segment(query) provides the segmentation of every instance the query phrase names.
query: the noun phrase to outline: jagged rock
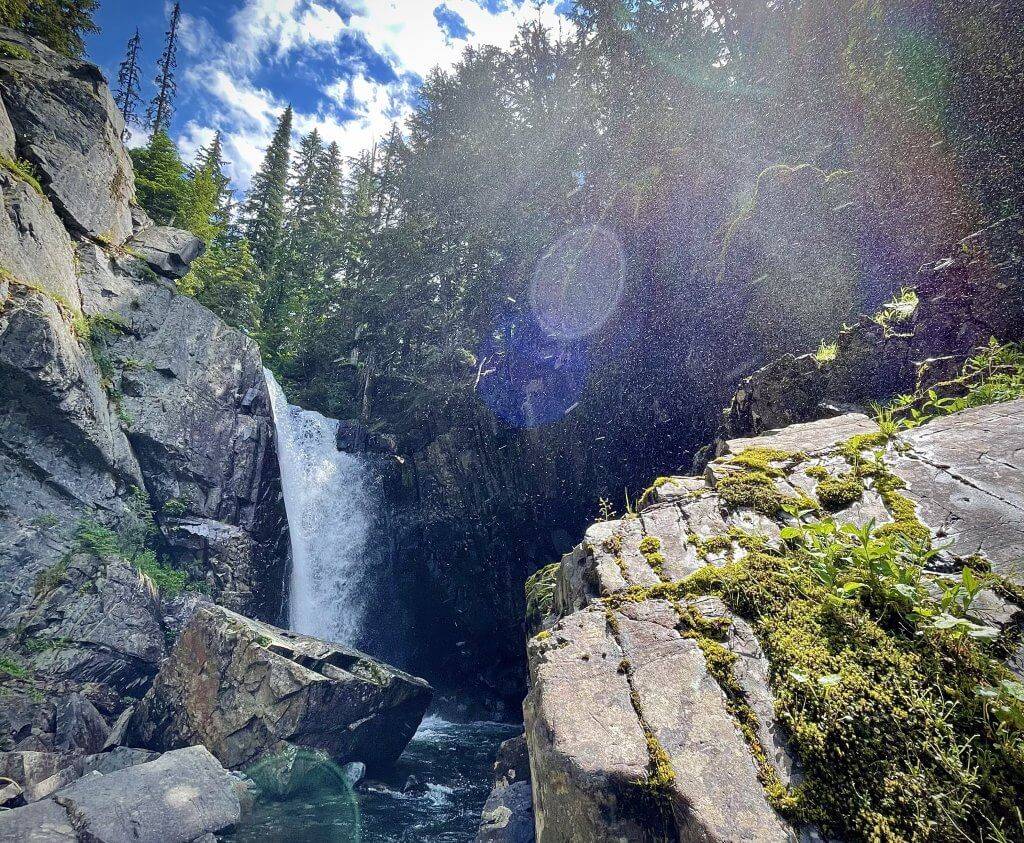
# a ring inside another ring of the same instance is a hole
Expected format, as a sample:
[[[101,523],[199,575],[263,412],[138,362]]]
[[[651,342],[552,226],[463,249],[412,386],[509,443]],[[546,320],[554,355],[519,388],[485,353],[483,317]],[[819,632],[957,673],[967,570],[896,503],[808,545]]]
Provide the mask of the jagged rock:
[[[54,752],[22,751],[0,752],[0,777],[7,778],[17,782],[25,789],[53,775],[59,770],[61,762],[61,754]]]
[[[16,159],[16,140],[13,127],[11,123],[2,99],[0,97],[0,155],[3,155],[10,159]]]
[[[4,212],[0,217],[0,252],[3,256],[3,268],[14,282],[35,285],[59,297],[71,307],[78,307],[79,293],[75,278],[72,241],[48,201],[27,182],[0,167],[0,192]]]
[[[836,478],[850,471],[844,447],[851,437],[880,432],[876,424],[861,414],[851,413],[719,444],[724,456],[709,463],[703,480],[670,478],[661,485],[679,491],[664,501],[653,490],[635,517],[593,525],[582,544],[561,561],[553,604],[562,619],[530,640],[531,690],[524,707],[532,767],[538,840],[687,839],[711,840],[820,839],[815,829],[791,829],[771,812],[754,769],[754,755],[772,766],[780,784],[797,786],[805,775],[776,714],[771,684],[772,669],[750,623],[731,615],[717,597],[658,600],[659,590],[643,591],[652,574],[665,583],[677,582],[704,565],[742,559],[748,551],[732,527],[770,547],[779,547],[781,525],[793,523],[785,512],[769,517],[744,507],[732,508],[715,491],[718,482],[744,468],[730,460],[752,448],[777,449],[792,456],[764,457],[780,475],[772,480],[781,494],[815,496],[823,471]],[[922,586],[940,595],[939,579],[976,552],[998,572],[1021,581],[1013,563],[1024,544],[1020,477],[1024,474],[1024,399],[962,411],[899,434],[888,444],[871,445],[885,451],[885,464],[906,483],[899,492],[917,504],[917,515],[937,540],[954,542],[922,576]],[[1018,634],[1024,607],[994,590],[983,589],[974,599],[967,618],[1003,631],[1003,643],[1015,651],[1006,662],[1019,675],[1024,657]],[[746,715],[742,732],[706,658],[692,624],[695,616],[716,629],[714,640],[730,655],[729,694],[742,694]],[[833,520],[858,526],[895,521],[880,491],[869,482],[858,499],[840,505]],[[672,807],[670,817],[651,809],[650,793],[639,784],[667,763],[674,775],[660,794]],[[656,537],[660,559],[635,551],[643,537]]]
[[[34,579],[68,552],[70,528],[86,513],[96,511],[110,524],[126,511],[125,501],[132,486],[154,491],[156,509],[174,497],[200,526],[188,533],[161,519],[178,564],[204,574],[213,595],[250,614],[276,620],[281,610],[287,540],[269,404],[256,345],[192,300],[176,295],[172,281],[156,276],[148,262],[171,275],[181,274],[201,247],[190,233],[154,226],[143,211],[132,206],[132,169],[120,139],[121,121],[98,69],[63,57],[27,37],[4,29],[1,36],[15,46],[0,58],[0,93],[13,127],[18,154],[34,165],[47,198],[6,169],[0,169],[0,188],[6,213],[0,216],[0,266],[12,275],[0,277],[0,399],[0,420],[0,574],[11,586],[0,595],[0,619],[31,601]],[[132,248],[118,248],[134,232]]]
[[[203,747],[196,746],[166,753],[155,760],[105,774],[95,772],[58,791],[49,798],[20,809],[0,813],[0,839],[35,841],[79,841],[91,843],[122,843],[129,840],[144,843],[188,843],[206,834],[223,831],[237,824],[242,814],[239,785]]]
[[[13,808],[25,804],[22,787],[14,781],[5,781],[0,778],[0,808]]]
[[[33,802],[43,799],[84,776],[94,773],[105,774],[154,760],[160,754],[148,750],[120,747],[111,752],[104,752],[86,756],[72,757],[62,753],[56,760],[60,768],[51,775],[43,779],[27,779],[21,782],[25,790],[26,801]]]
[[[530,777],[528,749],[524,734],[501,743],[494,765],[493,773],[495,784],[482,810],[480,827],[476,837],[476,843],[532,843],[535,839],[532,792]]]
[[[120,140],[123,123],[101,72],[93,65],[58,55],[31,38],[3,28],[0,37],[30,52],[27,60],[6,52],[0,59],[0,93],[17,137],[18,151],[36,167],[49,196],[68,225],[96,239],[118,246],[132,234],[131,205],[135,198],[131,162]]]
[[[183,277],[189,270],[190,264],[204,253],[206,247],[201,240],[188,232],[165,226],[150,226],[142,229],[130,239],[127,245],[128,249],[147,263],[153,271],[172,279]]]
[[[432,695],[426,682],[376,662],[358,651],[281,630],[218,607],[202,607],[186,626],[151,688],[136,709],[129,730],[130,743],[160,750],[202,742],[229,768],[243,767],[287,744],[324,750],[337,762],[360,760],[373,769],[392,763],[412,738]]]
[[[162,284],[147,283],[138,290],[137,301],[123,304],[119,312],[127,328],[109,341],[108,354],[113,359],[129,360],[132,364],[118,367],[117,384],[123,394],[121,408],[132,420],[127,436],[157,509],[173,500],[179,509],[159,516],[163,532],[180,566],[205,571],[213,597],[229,607],[271,621],[280,615],[287,549],[287,533],[270,405],[258,350],[251,339],[228,327],[208,310]]]
[[[37,652],[30,657],[32,666],[50,676],[81,683],[100,682],[122,695],[140,694],[155,674],[165,651],[165,641],[160,619],[159,603],[152,589],[132,566],[121,560],[101,560],[87,554],[76,554],[54,568],[49,581],[39,589],[29,604],[2,621],[35,640]]]
[[[102,748],[110,731],[110,727],[94,705],[79,693],[72,693],[58,703],[55,712],[56,737],[55,746],[59,751],[79,751],[88,754],[99,752]]]

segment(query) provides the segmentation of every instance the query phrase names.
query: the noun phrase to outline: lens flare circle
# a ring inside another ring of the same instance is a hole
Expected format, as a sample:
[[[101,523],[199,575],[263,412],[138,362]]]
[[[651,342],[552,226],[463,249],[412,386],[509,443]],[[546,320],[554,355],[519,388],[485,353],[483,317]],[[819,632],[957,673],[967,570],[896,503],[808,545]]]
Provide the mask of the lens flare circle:
[[[617,235],[605,226],[595,225],[571,230],[546,250],[537,263],[530,286],[530,304],[537,321],[550,336],[565,340],[577,340],[595,333],[608,321],[620,303],[625,287],[625,257],[622,245]]]

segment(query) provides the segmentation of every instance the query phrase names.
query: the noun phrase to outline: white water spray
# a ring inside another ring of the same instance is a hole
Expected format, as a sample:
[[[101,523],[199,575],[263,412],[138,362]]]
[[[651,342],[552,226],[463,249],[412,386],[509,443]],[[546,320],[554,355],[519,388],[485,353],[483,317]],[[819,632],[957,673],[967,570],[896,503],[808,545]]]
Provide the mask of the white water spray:
[[[284,496],[289,525],[292,559],[288,624],[293,631],[355,646],[359,635],[365,607],[361,599],[367,556],[364,552],[372,520],[368,508],[366,467],[359,457],[337,450],[336,439],[339,421],[290,405],[270,370],[264,371],[271,398]]]

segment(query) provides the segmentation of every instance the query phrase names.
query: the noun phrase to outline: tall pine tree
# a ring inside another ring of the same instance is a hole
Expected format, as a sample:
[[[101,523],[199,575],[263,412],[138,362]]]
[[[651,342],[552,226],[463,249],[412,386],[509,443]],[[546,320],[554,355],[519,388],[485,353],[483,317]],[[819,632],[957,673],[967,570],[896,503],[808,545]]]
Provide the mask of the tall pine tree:
[[[139,118],[138,109],[141,103],[140,82],[139,53],[141,40],[139,31],[137,27],[134,34],[128,41],[125,58],[119,66],[118,79],[118,87],[114,94],[114,100],[121,114],[125,124],[122,133],[122,141],[126,142],[131,136],[130,126],[138,123]]]
[[[221,134],[218,130],[210,144],[199,151],[194,165],[190,168],[187,181],[187,198],[179,223],[209,244],[218,234],[226,228],[230,220],[228,205],[229,198],[228,179],[224,173]]]
[[[189,185],[186,177],[187,171],[173,143],[167,134],[161,130],[153,133],[146,147],[130,150],[135,172],[135,182],[138,201],[155,222],[162,225],[181,224],[180,219],[189,202]]]
[[[150,105],[147,114],[148,125],[153,132],[168,131],[173,110],[173,100],[176,93],[176,84],[174,73],[176,66],[177,32],[180,16],[180,5],[176,2],[171,13],[169,28],[166,34],[165,46],[158,62],[158,73],[155,81],[157,93]]]
[[[290,105],[282,114],[260,168],[253,178],[243,211],[245,223],[245,232],[258,268],[265,274],[270,275],[278,258],[281,242],[285,201],[289,171],[292,110]]]
[[[292,109],[289,105],[281,115],[262,164],[255,175],[243,209],[244,230],[259,277],[262,329],[272,344],[280,332],[282,322],[286,316],[286,292],[280,270],[282,254],[286,195],[288,190]]]

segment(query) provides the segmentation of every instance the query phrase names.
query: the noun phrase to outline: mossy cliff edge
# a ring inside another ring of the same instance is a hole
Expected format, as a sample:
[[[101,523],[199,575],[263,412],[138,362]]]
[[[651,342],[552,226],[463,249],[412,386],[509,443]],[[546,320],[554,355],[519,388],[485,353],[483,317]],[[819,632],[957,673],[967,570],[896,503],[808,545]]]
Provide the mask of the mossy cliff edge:
[[[1024,646],[1021,642],[1024,541],[1024,368],[1019,348],[993,345],[980,351],[939,390],[902,399],[876,419],[850,414],[727,442],[702,478],[660,478],[642,499],[638,512],[592,526],[580,547],[538,574],[531,587],[531,617],[545,626],[529,643],[531,689],[525,707],[539,841],[553,840],[1024,840]]]

